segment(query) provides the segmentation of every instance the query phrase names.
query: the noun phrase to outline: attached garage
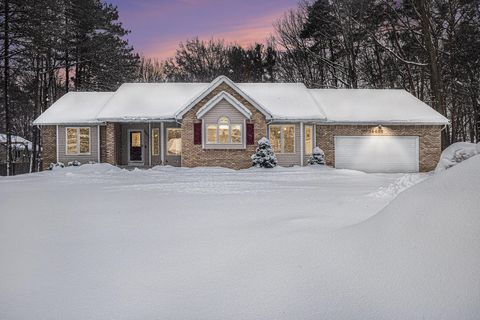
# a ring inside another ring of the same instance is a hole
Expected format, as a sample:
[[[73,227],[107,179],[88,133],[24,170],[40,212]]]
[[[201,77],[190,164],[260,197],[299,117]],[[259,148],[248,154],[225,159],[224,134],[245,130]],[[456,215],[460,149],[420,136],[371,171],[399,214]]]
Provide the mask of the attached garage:
[[[368,172],[419,172],[419,140],[418,136],[335,136],[335,167],[338,168],[358,170]]]

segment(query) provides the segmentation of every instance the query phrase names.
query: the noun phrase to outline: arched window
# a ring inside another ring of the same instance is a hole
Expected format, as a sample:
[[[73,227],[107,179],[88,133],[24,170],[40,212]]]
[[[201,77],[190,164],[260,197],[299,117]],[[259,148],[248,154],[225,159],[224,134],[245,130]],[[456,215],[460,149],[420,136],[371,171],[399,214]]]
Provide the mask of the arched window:
[[[228,118],[226,117],[220,117],[218,121],[218,139],[220,144],[226,144],[230,143],[230,122]]]
[[[225,116],[221,116],[218,120],[216,124],[207,124],[207,144],[242,144],[242,124],[231,124],[229,118]]]

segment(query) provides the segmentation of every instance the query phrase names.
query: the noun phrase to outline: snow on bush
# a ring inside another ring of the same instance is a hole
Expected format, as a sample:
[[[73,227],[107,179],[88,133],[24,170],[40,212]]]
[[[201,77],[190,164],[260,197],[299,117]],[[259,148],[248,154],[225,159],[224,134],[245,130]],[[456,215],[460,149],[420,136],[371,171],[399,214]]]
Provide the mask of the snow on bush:
[[[66,164],[70,167],[71,166],[80,166],[81,164],[82,163],[77,160],[74,160],[69,162]]]
[[[65,166],[65,164],[61,162],[57,162],[55,163],[50,163],[48,170],[53,170],[55,168],[64,168]]]
[[[277,159],[273,150],[272,146],[267,138],[263,137],[258,142],[258,146],[255,154],[251,156],[253,166],[257,167],[268,168],[274,168],[277,164]]]
[[[323,150],[318,147],[315,147],[313,150],[312,154],[309,158],[307,162],[310,165],[325,165],[325,155]]]
[[[459,163],[476,155],[480,153],[480,144],[476,144],[467,142],[458,142],[454,143],[445,149],[442,153],[438,164],[435,170],[436,173],[441,172],[454,166]]]

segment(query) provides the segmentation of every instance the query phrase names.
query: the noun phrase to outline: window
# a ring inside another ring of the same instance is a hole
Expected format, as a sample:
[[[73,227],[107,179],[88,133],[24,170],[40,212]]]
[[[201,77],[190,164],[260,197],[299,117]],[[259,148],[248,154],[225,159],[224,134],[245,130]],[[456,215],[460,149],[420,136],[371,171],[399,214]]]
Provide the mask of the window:
[[[66,128],[66,155],[90,154],[90,128],[75,128],[69,127],[71,128]]]
[[[230,122],[228,118],[226,117],[221,117],[218,122],[218,129],[219,143],[224,144],[228,144],[230,141]]]
[[[207,132],[206,144],[242,144],[242,124],[230,124],[230,120],[226,117],[220,117],[217,124],[207,124],[206,128]]]
[[[159,129],[157,128],[153,128],[152,131],[152,155],[154,156],[158,156],[160,152],[160,138]]]
[[[167,128],[167,155],[170,155],[177,156],[181,155],[182,150],[182,146],[181,129],[179,128]]]
[[[275,153],[295,153],[295,125],[271,125],[269,130],[271,131],[269,135],[271,144],[273,148]]]
[[[314,133],[313,126],[309,125],[308,125],[304,127],[305,147],[305,154],[307,155],[311,155],[313,151],[313,137]]]

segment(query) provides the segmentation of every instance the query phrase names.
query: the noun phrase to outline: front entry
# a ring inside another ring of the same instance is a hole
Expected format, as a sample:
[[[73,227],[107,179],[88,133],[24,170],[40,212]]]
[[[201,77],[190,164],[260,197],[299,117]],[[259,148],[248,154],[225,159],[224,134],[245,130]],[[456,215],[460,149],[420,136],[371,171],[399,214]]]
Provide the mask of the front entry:
[[[143,159],[143,131],[139,130],[133,130],[133,129],[128,131],[129,139],[129,163],[142,164],[143,164],[144,160]]]

